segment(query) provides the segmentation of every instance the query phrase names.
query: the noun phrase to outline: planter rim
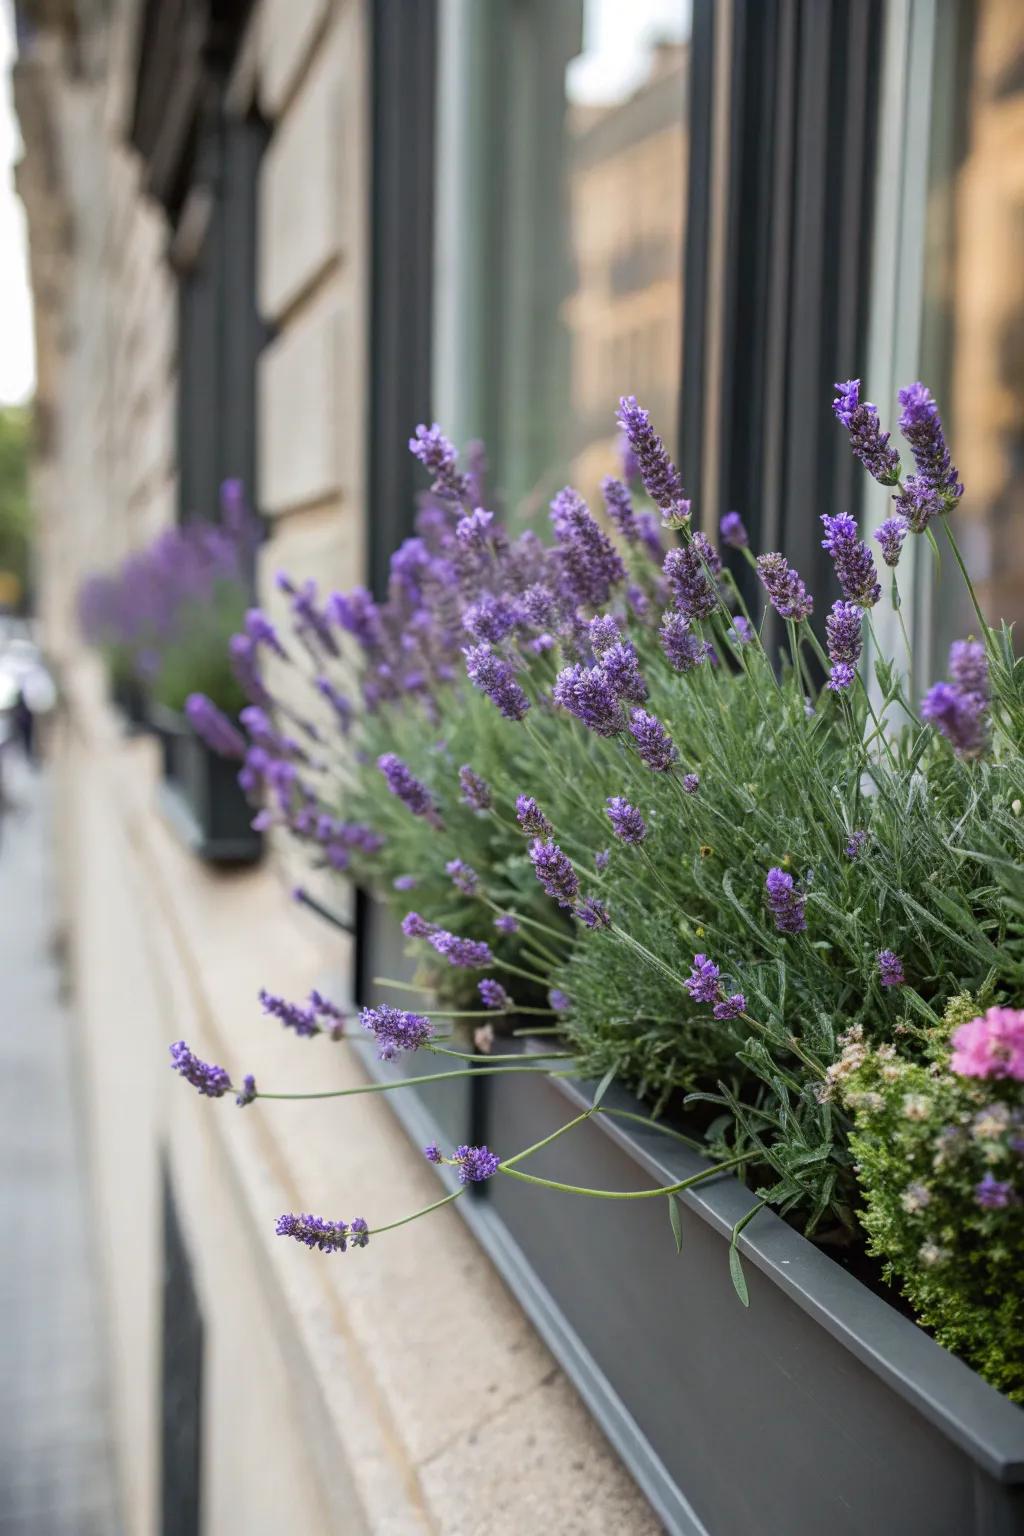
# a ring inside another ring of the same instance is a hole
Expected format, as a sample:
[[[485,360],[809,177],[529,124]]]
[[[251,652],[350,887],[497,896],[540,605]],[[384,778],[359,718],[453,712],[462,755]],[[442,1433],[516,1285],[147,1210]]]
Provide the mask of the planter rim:
[[[1024,1482],[1024,1412],[959,1359],[766,1207],[746,1226],[737,1243],[740,1253],[873,1372],[999,1482],[1010,1484]],[[699,1171],[708,1160],[654,1130],[599,1114],[593,1120],[661,1183],[671,1183]],[[727,1171],[680,1195],[688,1207],[727,1238],[750,1207],[751,1193]],[[592,1102],[596,1082],[553,1077],[550,1081],[575,1110]],[[643,1110],[643,1104],[613,1084],[601,1101],[613,1108]],[[723,1285],[730,1285],[723,1265]]]

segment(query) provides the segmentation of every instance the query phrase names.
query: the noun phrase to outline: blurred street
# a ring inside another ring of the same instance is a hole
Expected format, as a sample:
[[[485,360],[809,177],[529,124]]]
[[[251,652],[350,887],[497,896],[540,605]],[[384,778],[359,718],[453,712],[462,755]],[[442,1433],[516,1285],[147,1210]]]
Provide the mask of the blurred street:
[[[0,1149],[0,1307],[5,1322],[0,1332],[0,1536],[116,1536],[111,1440],[103,1369],[103,1328],[92,1248],[83,1131],[74,1087],[75,1049],[71,1021],[61,999],[54,943],[54,904],[49,785],[45,774],[33,775],[9,744],[5,750],[0,859]]]

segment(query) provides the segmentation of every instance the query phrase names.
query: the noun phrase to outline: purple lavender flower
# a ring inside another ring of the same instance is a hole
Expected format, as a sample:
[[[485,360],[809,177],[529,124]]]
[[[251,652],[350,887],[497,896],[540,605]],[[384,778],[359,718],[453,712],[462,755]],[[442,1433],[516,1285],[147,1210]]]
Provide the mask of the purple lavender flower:
[[[439,954],[446,958],[451,966],[466,969],[482,969],[494,964],[494,957],[488,944],[484,941],[479,941],[459,936],[442,929],[435,929],[428,937],[428,941]]]
[[[691,630],[689,620],[681,613],[673,609],[665,612],[663,616],[659,636],[664,653],[674,669],[682,673],[691,671],[706,659],[711,646]]]
[[[686,619],[693,622],[706,618],[717,608],[718,597],[714,584],[708,574],[709,563],[699,542],[703,535],[695,535],[686,545],[668,551],[663,562],[663,572],[673,592],[677,607]]]
[[[562,907],[571,907],[579,892],[579,880],[571,862],[555,842],[549,839],[543,840],[538,838],[530,845],[529,855],[537,877],[546,893]]]
[[[589,668],[577,663],[559,673],[552,691],[553,700],[583,722],[590,729],[601,736],[612,737],[621,732],[623,721],[619,700],[602,665]]]
[[[931,482],[922,476],[908,476],[894,500],[898,514],[910,532],[917,534],[925,531],[933,519],[944,514],[946,506],[940,493]]]
[[[720,968],[703,953],[699,953],[694,956],[690,977],[683,983],[694,1002],[713,1003],[718,999],[721,989]]]
[[[864,830],[855,830],[850,836],[846,844],[845,851],[847,856],[852,860],[858,859],[863,851],[868,839],[868,833]]]
[[[964,488],[958,478],[958,471],[951,461],[936,403],[927,387],[919,381],[899,391],[899,401],[902,408],[898,426],[911,447],[919,477],[938,493],[947,511],[955,507],[963,494]]]
[[[543,838],[550,837],[553,831],[552,825],[533,797],[522,795],[517,797],[515,811],[517,822],[524,833],[531,836]]]
[[[351,727],[354,711],[351,703],[340,691],[326,675],[320,675],[315,680],[315,686],[322,697],[326,699],[334,712],[338,724],[345,735]]]
[[[459,770],[459,783],[462,792],[460,798],[462,803],[479,812],[485,812],[492,807],[492,795],[488,783],[468,765],[463,764]]]
[[[638,754],[648,767],[657,772],[665,772],[671,768],[678,756],[675,746],[661,722],[653,715],[637,707],[630,716],[629,730],[635,742]]]
[[[756,637],[756,632],[752,624],[742,615],[735,615],[727,636],[734,644],[745,645],[752,643]]]
[[[612,615],[599,615],[591,620],[588,626],[588,636],[590,645],[595,657],[600,661],[609,650],[623,641],[622,631],[617,620]]]
[[[465,652],[467,674],[474,685],[487,695],[506,718],[517,721],[522,720],[530,707],[530,701],[517,680],[510,664],[495,653],[489,644],[484,643],[468,648]]]
[[[374,1035],[378,1046],[378,1059],[388,1062],[404,1051],[415,1052],[432,1038],[434,1031],[432,1023],[424,1016],[385,1005],[363,1008],[360,1017],[361,1026]]]
[[[889,447],[890,434],[881,431],[877,409],[872,403],[860,400],[861,380],[854,379],[834,385],[839,393],[833,403],[833,411],[839,421],[848,430],[852,450],[879,483],[889,486],[897,484],[900,474],[900,458],[895,449]]]
[[[407,891],[416,888],[418,881],[416,877],[410,874],[404,874],[394,878],[392,882],[393,888],[397,891]]]
[[[806,931],[805,898],[795,889],[793,877],[778,867],[773,867],[768,872],[765,885],[769,906],[774,918],[776,928],[780,933],[795,934]]]
[[[637,467],[647,493],[658,507],[665,509],[683,497],[683,487],[679,473],[669,456],[660,437],[654,431],[648,412],[639,406],[634,396],[624,396],[619,401],[618,421],[636,461]]]
[[[368,1224],[364,1218],[358,1217],[351,1220],[349,1238],[352,1248],[364,1248],[368,1246],[370,1235],[370,1230]]]
[[[587,897],[578,902],[574,909],[574,916],[591,930],[601,927],[610,927],[611,919],[606,907],[600,900],[592,897]]]
[[[353,589],[349,594],[333,593],[326,604],[326,616],[354,638],[369,657],[378,654],[385,640],[380,608],[370,593],[362,586]]]
[[[423,1148],[423,1152],[426,1159],[430,1162],[436,1165],[441,1165],[443,1158],[440,1149],[436,1142],[432,1142]]]
[[[202,693],[191,693],[186,700],[185,713],[197,736],[219,756],[241,760],[245,757],[247,746],[244,738],[227,716]]]
[[[856,521],[849,513],[835,515],[823,514],[821,520],[827,533],[821,545],[832,557],[844,598],[863,607],[872,607],[882,595],[870,549],[860,538]]]
[[[595,851],[594,858],[594,865],[596,872],[602,873],[608,868],[611,858],[611,854],[609,849]]]
[[[498,982],[491,978],[482,978],[478,984],[478,992],[481,1000],[486,1008],[501,1012],[510,1012],[513,1008],[513,1001],[504,987]]]
[[[231,1090],[230,1077],[226,1070],[219,1066],[208,1064],[195,1056],[184,1041],[179,1041],[169,1047],[172,1060],[171,1067],[204,1096],[218,1098]]]
[[[908,531],[908,524],[904,518],[894,517],[885,520],[875,531],[874,537],[881,547],[884,563],[891,568],[895,568],[899,562],[904,541]]]
[[[456,858],[447,862],[445,868],[446,872],[457,889],[463,894],[469,896],[475,895],[479,886],[479,877],[473,868],[460,859]]]
[[[290,1237],[310,1248],[325,1253],[346,1253],[349,1239],[349,1225],[343,1221],[332,1222],[310,1213],[284,1214],[278,1218],[275,1230],[277,1235]],[[359,1229],[361,1241],[352,1240],[354,1246],[366,1246],[369,1234],[366,1224],[360,1219],[361,1225]]]
[[[988,658],[984,645],[980,642],[970,639],[952,642],[948,658],[949,672],[954,684],[961,692],[975,695],[987,702],[990,692]]]
[[[255,646],[264,645],[282,659],[287,659],[287,654],[281,643],[275,626],[266,614],[260,608],[254,607],[248,610],[245,617],[245,632]]]
[[[888,988],[901,987],[905,982],[905,978],[903,962],[900,956],[890,949],[882,949],[876,954],[880,980],[883,987]]]
[[[437,809],[429,790],[411,772],[407,765],[393,753],[384,753],[377,760],[377,766],[385,778],[390,793],[398,798],[415,815],[424,817],[435,822],[439,821]]]
[[[989,1169],[974,1189],[975,1201],[983,1209],[1004,1209],[1015,1203],[1013,1186],[1011,1182],[998,1180]]]
[[[737,549],[747,547],[749,541],[747,531],[739,513],[735,511],[729,511],[720,519],[719,532],[722,542]]]
[[[511,936],[520,931],[520,924],[518,919],[514,914],[506,913],[495,917],[493,925],[498,932],[505,936]]]
[[[571,1000],[565,992],[558,988],[551,988],[548,993],[548,1000],[551,1007],[558,1014],[567,1014],[571,1009],[572,1005]]]
[[[234,676],[243,692],[252,703],[265,707],[272,702],[260,675],[257,648],[249,637],[243,634],[235,634],[229,641],[229,662]]]
[[[420,461],[431,476],[431,491],[459,502],[469,493],[466,477],[458,472],[456,450],[436,423],[429,428],[423,424],[417,426],[414,437],[409,440],[410,451]]]
[[[561,583],[565,595],[574,606],[601,607],[608,599],[613,587],[624,579],[625,570],[620,556],[590,513],[584,501],[571,487],[565,487],[551,503],[551,521],[557,538],[561,572]]]
[[[291,1002],[262,988],[257,996],[264,1013],[278,1019],[285,1028],[293,1029],[298,1037],[311,1038],[322,1032],[314,1008],[309,1005],[302,1005]]]
[[[952,684],[941,682],[933,685],[921,705],[921,716],[932,723],[950,742],[958,756],[969,759],[981,755],[988,745],[989,733],[988,699],[989,691],[987,658],[983,647],[976,641],[955,642],[950,651],[949,664],[954,680]]]
[[[424,938],[428,939],[437,931],[437,927],[423,918],[418,912],[411,911],[402,919],[401,926],[404,935],[408,938]]]
[[[713,1005],[713,1016],[718,1021],[727,1021],[740,1016],[746,1011],[747,1004],[745,995],[741,993],[735,993],[724,997]]]
[[[243,1079],[243,1084],[236,1096],[236,1107],[246,1107],[256,1099],[257,1091],[255,1079],[252,1074],[246,1074]]]
[[[485,593],[480,599],[466,608],[463,614],[463,626],[475,640],[497,644],[515,627],[516,613],[510,601],[504,596],[495,597]]]
[[[837,692],[849,688],[854,680],[862,646],[862,609],[852,602],[837,600],[826,620],[826,633],[829,656],[833,666],[827,688]]]
[[[631,641],[623,640],[606,648],[601,660],[601,667],[618,699],[638,703],[645,701],[648,695],[647,685],[640,671],[636,650]]]
[[[494,514],[482,508],[477,508],[472,512],[460,518],[456,526],[456,537],[460,546],[466,551],[481,554],[485,552],[492,537]]]
[[[691,772],[684,775],[682,781],[682,787],[685,793],[689,795],[696,794],[699,788],[700,782],[699,776],[695,773]]]
[[[475,1147],[460,1144],[453,1155],[452,1162],[458,1167],[458,1176],[460,1183],[481,1182],[491,1177],[498,1171],[501,1159],[485,1146]]]
[[[756,562],[758,573],[772,603],[780,617],[799,622],[809,617],[813,610],[813,598],[807,591],[804,583],[796,572],[790,568],[788,562],[781,553],[773,552],[758,557]]]
[[[625,541],[631,545],[636,543],[639,536],[631,495],[626,484],[613,477],[609,476],[602,479],[600,487],[608,517]]]
[[[647,834],[647,828],[641,813],[624,798],[620,796],[607,798],[606,808],[615,836],[628,845],[635,845],[643,842]]]

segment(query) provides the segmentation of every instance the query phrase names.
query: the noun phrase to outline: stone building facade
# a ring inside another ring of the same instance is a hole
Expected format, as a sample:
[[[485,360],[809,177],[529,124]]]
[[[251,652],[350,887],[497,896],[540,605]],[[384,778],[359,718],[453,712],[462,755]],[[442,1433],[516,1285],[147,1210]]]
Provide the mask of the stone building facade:
[[[455,1214],[444,1213],[359,1262],[323,1261],[273,1237],[278,1211],[344,1207],[358,1188],[378,1211],[398,1214],[432,1199],[432,1180],[380,1098],[275,1115],[216,1113],[167,1071],[167,1043],[184,1036],[208,1060],[242,1060],[258,1045],[261,1071],[285,1087],[351,1085],[362,1069],[342,1052],[314,1060],[260,1023],[257,987],[300,996],[318,976],[349,976],[347,940],[327,934],[286,900],[286,878],[273,859],[248,873],[210,873],[179,847],[155,811],[156,748],[121,734],[74,626],[77,583],[202,505],[214,475],[249,468],[269,530],[257,581],[267,598],[277,568],[339,587],[364,579],[368,559],[365,424],[370,194],[368,184],[370,0],[262,0],[258,3],[39,0],[20,5],[16,99],[26,150],[17,183],[29,213],[39,377],[34,495],[39,523],[41,619],[64,695],[57,747],[62,905],[77,1010],[125,1529],[128,1533],[392,1533],[655,1532],[658,1524],[521,1311]],[[204,265],[219,238],[245,241],[234,274],[253,268],[252,359],[215,391],[210,334],[225,311],[204,287]],[[211,447],[190,411],[211,412],[224,429]],[[250,200],[218,211],[217,199],[233,193],[232,163]],[[235,463],[216,457],[248,411]],[[203,157],[212,142],[222,157],[204,180]],[[240,140],[254,146],[248,162],[229,160]]]

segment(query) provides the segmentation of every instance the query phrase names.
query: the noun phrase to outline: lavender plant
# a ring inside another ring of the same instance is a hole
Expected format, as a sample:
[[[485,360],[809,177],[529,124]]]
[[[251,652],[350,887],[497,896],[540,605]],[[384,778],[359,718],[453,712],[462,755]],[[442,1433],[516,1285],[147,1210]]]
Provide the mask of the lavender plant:
[[[815,599],[781,552],[754,555],[738,512],[725,516],[720,539],[753,568],[786,638],[779,657],[764,647],[764,615],[752,615],[710,538],[695,528],[681,479],[645,411],[630,397],[619,406],[625,450],[651,505],[638,504],[625,480],[605,481],[603,521],[568,487],[552,502],[550,545],[528,532],[513,539],[483,501],[479,461],[464,470],[438,427],[420,427],[410,445],[432,478],[412,537],[394,555],[386,602],[360,589],[321,601],[314,586],[279,580],[291,604],[291,634],[284,639],[254,610],[230,650],[250,702],[242,783],[260,804],[260,825],[279,825],[306,847],[311,859],[365,882],[394,905],[440,1003],[429,1015],[368,1008],[361,1017],[387,1060],[413,1049],[441,1055],[439,1073],[563,1071],[623,1082],[716,1155],[707,1173],[741,1167],[756,1195],[810,1231],[844,1242],[857,1234],[854,1112],[837,1092],[836,1065],[852,1037],[918,1068],[951,1000],[968,992],[981,1010],[1019,1001],[1024,963],[1024,831],[1020,816],[1024,667],[1014,659],[1010,633],[985,624],[950,522],[962,491],[930,393],[919,383],[902,392],[900,426],[915,462],[909,475],[856,380],[838,386],[833,410],[868,472],[893,491],[894,511],[876,536],[890,591],[848,513],[823,515],[822,534],[843,596],[824,618],[825,647],[812,626]],[[899,563],[907,539],[925,538],[939,559],[940,529],[976,603],[978,631],[952,647],[948,674],[918,703],[905,692],[910,658],[883,655],[872,612],[886,600],[900,612]],[[542,1016],[561,1039],[558,1063],[453,1049],[436,1025],[465,1013]],[[470,1181],[504,1175],[567,1190],[518,1167],[532,1151],[426,1150]],[[302,1035],[352,1033],[341,1015],[283,1002],[269,1010]],[[280,1230],[331,1252],[351,1244],[351,1227],[289,1216]],[[669,1190],[574,1192],[607,1198],[675,1197]],[[863,671],[865,641],[874,657],[874,678]],[[210,1068],[216,1094],[235,1091]]]

